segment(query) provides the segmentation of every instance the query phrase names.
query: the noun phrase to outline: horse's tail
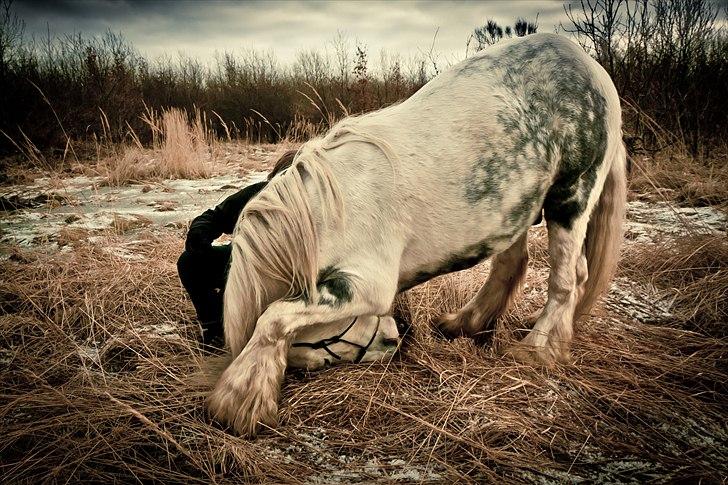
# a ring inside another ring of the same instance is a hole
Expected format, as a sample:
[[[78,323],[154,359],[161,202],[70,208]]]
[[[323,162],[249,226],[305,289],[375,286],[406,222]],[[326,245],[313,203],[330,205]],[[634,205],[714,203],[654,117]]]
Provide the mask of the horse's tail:
[[[272,298],[306,295],[310,298],[316,298],[316,282],[318,273],[319,233],[318,224],[326,225],[340,220],[343,216],[343,203],[338,186],[319,148],[314,147],[300,153],[291,167],[284,173],[277,177],[246,206],[234,231],[232,257],[224,297],[224,325],[226,341],[234,358],[240,353],[251,337],[257,320]],[[268,295],[272,284],[285,294]]]
[[[588,269],[588,277],[585,283],[583,295],[577,305],[575,312],[575,319],[587,314],[591,309],[597,299],[607,288],[616,269],[623,235],[623,224],[625,211],[627,190],[626,181],[626,151],[621,139],[621,135],[617,132],[610,141],[605,163],[609,163],[610,167],[599,199],[593,210],[587,229],[585,244],[585,251]]]

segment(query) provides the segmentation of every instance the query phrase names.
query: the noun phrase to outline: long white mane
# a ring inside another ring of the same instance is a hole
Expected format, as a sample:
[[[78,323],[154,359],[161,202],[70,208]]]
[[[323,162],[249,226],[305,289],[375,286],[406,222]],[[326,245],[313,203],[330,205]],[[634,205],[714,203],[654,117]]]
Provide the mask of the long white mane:
[[[271,181],[260,193],[247,204],[238,221],[233,234],[231,263],[224,295],[224,325],[227,342],[234,356],[240,352],[252,334],[256,321],[272,298],[306,296],[312,301],[317,301],[317,278],[320,267],[318,259],[320,237],[316,221],[317,215],[323,225],[334,226],[344,222],[345,207],[340,188],[331,170],[326,153],[346,143],[358,142],[371,144],[381,150],[392,166],[395,174],[396,153],[387,142],[363,130],[358,126],[364,117],[351,117],[341,121],[323,138],[312,140],[301,147],[291,167]],[[269,295],[271,285],[285,289],[284,295]]]

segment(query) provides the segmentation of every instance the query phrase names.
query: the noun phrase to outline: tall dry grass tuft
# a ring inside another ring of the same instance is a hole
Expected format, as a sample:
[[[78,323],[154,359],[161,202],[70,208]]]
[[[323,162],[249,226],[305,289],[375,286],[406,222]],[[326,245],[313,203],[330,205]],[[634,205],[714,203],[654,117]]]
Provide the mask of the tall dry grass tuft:
[[[108,157],[101,163],[102,171],[105,175],[107,184],[111,186],[121,186],[129,183],[142,181],[156,177],[156,170],[145,151],[135,146],[122,149],[118,154],[114,154]]]
[[[185,110],[172,108],[159,113],[148,109],[143,118],[152,135],[152,149],[145,149],[134,131],[129,131],[133,144],[120,147],[110,156],[103,160],[100,164],[107,178],[107,184],[116,186],[155,178],[160,179],[183,178],[191,179],[208,177],[214,172],[213,145],[217,140],[209,127],[207,118],[197,109],[191,118]]]
[[[163,143],[161,147],[159,170],[163,177],[178,178],[200,178],[209,176],[210,142],[212,138],[204,125],[201,113],[197,109],[194,117],[190,121],[186,111],[172,108],[163,112],[161,120],[161,131],[163,135]]]

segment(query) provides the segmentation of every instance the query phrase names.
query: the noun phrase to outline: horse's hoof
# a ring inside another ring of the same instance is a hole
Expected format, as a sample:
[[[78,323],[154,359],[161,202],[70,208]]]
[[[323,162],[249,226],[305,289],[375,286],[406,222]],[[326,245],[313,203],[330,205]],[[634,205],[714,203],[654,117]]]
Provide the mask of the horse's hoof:
[[[207,405],[208,411],[212,418],[216,421],[231,428],[237,435],[250,438],[255,437],[262,427],[275,427],[277,423],[277,403],[268,403],[254,402],[249,399],[243,401],[243,403],[239,403],[227,396],[221,396],[217,393],[213,393],[207,400]]]
[[[211,417],[222,424],[228,425],[238,434],[245,437],[252,437],[256,435],[262,426],[273,427],[277,424],[278,398],[277,390],[272,387],[266,379],[256,379],[257,375],[252,375],[248,372],[236,375],[226,371],[207,400],[207,408]]]
[[[443,314],[436,318],[435,323],[435,327],[443,337],[449,340],[452,340],[458,337],[464,336],[463,326],[457,313],[449,313],[447,314]]]
[[[535,367],[544,367],[549,368],[553,366],[556,360],[553,358],[545,347],[536,347],[519,342],[507,348],[504,353],[504,357],[509,357],[513,359],[517,362]]]

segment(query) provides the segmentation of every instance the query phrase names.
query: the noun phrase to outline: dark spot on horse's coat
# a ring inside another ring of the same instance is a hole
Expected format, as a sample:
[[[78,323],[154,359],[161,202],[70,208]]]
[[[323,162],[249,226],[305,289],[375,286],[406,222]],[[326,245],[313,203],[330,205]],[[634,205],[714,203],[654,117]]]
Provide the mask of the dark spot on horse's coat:
[[[465,183],[466,187],[466,199],[470,204],[475,204],[484,199],[491,200],[496,200],[500,198],[500,184],[507,169],[505,161],[494,154],[489,157],[479,157],[473,165],[471,175]]]
[[[492,254],[492,248],[488,242],[480,242],[472,245],[457,253],[452,255],[435,268],[418,272],[411,277],[404,281],[400,281],[398,291],[402,292],[427,281],[437,276],[470,268],[487,258]]]
[[[353,296],[353,289],[351,283],[347,274],[343,272],[335,266],[329,266],[319,271],[317,282],[317,287],[319,294],[319,304],[333,306],[339,306],[352,300]],[[323,293],[326,289],[326,294]]]
[[[553,178],[552,185],[546,193],[543,207],[546,218],[568,228],[585,209],[599,169],[603,162],[607,145],[606,100],[597,87],[593,85],[590,74],[581,60],[559,47],[557,41],[540,39],[540,41],[524,41],[512,44],[491,60],[490,66],[501,73],[501,82],[509,100],[496,115],[505,136],[498,140],[486,140],[485,145],[486,153],[474,165],[466,185],[465,199],[473,205],[483,200],[492,200],[500,193],[493,187],[499,188],[528,170]],[[508,215],[508,221],[515,225],[522,223],[521,218],[532,213],[534,194],[524,194],[522,201]],[[502,163],[491,163],[496,155]]]
[[[574,220],[586,209],[590,194],[596,181],[598,171],[604,161],[607,145],[606,112],[606,102],[603,96],[592,87],[588,87],[584,96],[585,102],[579,117],[575,139],[563,150],[560,170],[546,197],[544,208],[546,218],[570,230]]]
[[[526,223],[527,220],[533,220],[530,216],[534,213],[537,206],[540,207],[539,203],[542,196],[541,186],[537,186],[526,194],[523,197],[519,203],[512,209],[508,215],[508,220],[512,226],[518,227]]]

